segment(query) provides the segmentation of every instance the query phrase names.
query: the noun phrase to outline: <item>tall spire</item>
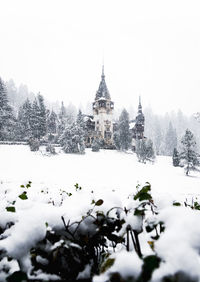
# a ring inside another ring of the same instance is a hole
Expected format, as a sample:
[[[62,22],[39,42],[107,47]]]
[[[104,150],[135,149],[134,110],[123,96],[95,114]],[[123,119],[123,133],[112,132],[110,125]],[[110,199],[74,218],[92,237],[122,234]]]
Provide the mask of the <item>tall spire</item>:
[[[101,79],[98,90],[97,89],[95,100],[97,100],[101,98],[107,99],[109,100],[111,99],[110,96],[105,80],[104,67],[104,65],[102,65],[102,72]]]
[[[104,69],[104,63],[102,66],[102,73],[101,77],[104,79],[105,78]]]
[[[142,113],[142,109],[141,100],[141,96],[139,94],[139,102],[138,109],[138,113]]]

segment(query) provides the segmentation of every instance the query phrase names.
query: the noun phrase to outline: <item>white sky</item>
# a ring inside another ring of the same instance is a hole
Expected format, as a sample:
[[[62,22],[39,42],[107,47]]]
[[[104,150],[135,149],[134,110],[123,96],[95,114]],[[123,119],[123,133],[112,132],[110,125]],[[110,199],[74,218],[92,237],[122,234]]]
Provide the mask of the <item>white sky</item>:
[[[27,84],[29,89],[37,93],[39,91],[50,101],[63,100],[66,104],[70,101],[77,105],[93,100],[100,80],[102,61],[104,56],[106,80],[112,99],[117,107],[133,105],[135,107],[138,103],[138,95],[141,94],[143,106],[151,105],[154,111],[159,113],[180,109],[189,114],[200,110],[200,1],[169,0],[165,1],[159,0],[75,0],[0,0],[1,15],[0,20],[0,76],[5,80],[13,78],[17,85],[21,83]]]

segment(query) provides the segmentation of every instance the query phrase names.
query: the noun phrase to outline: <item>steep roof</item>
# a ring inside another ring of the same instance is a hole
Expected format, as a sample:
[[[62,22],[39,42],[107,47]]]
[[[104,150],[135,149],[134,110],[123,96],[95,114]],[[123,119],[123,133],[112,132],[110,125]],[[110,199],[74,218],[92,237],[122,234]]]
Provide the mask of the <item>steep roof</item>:
[[[101,79],[98,90],[97,89],[95,100],[98,100],[102,98],[110,100],[111,99],[110,94],[107,87],[105,80],[104,69],[104,65],[102,68],[102,72]]]

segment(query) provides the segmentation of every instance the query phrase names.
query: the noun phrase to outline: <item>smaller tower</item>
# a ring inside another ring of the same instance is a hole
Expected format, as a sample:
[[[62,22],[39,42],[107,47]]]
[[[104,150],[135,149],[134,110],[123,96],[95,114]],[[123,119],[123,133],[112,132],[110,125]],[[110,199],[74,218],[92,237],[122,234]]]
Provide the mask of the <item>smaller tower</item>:
[[[139,99],[138,112],[136,117],[135,128],[135,139],[143,139],[144,135],[144,126],[145,118],[143,113],[142,111],[141,98],[139,95]]]
[[[96,93],[95,100],[93,103],[93,112],[95,124],[95,131],[97,135],[101,139],[103,140],[106,145],[112,145],[113,141],[113,116],[114,104],[111,100],[110,94],[109,92],[105,81],[104,66],[102,66],[102,71],[101,80],[99,86],[99,87]]]

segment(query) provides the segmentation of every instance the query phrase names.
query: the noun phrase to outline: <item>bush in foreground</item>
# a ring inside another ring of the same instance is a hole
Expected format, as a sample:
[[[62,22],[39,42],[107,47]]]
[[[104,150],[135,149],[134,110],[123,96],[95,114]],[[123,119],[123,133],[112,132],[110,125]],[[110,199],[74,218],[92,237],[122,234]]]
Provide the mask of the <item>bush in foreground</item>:
[[[8,200],[7,205],[0,221],[0,281],[30,281],[34,280],[41,281],[92,281],[96,282],[103,281],[135,281],[139,282],[148,281],[167,281],[171,282],[178,281],[199,281],[200,273],[198,261],[200,243],[198,239],[200,235],[200,229],[196,223],[200,220],[200,206],[197,201],[181,203],[175,202],[167,208],[157,208],[151,194],[151,187],[148,182],[142,187],[138,186],[136,193],[129,195],[124,204],[108,206],[107,199],[96,198],[93,190],[88,193],[76,183],[74,192],[70,193],[60,189],[60,202],[56,202],[49,193],[48,189],[41,191],[40,202],[44,199],[41,211],[38,211],[38,202],[34,210],[35,197],[31,191],[31,181],[25,185],[21,185],[16,201],[12,202]],[[78,215],[77,210],[73,208],[75,203],[79,203],[82,213]],[[89,205],[82,202],[85,194],[85,199],[92,199]],[[22,217],[22,211],[27,210]],[[184,221],[178,219],[182,217]],[[184,254],[187,249],[187,255]]]

